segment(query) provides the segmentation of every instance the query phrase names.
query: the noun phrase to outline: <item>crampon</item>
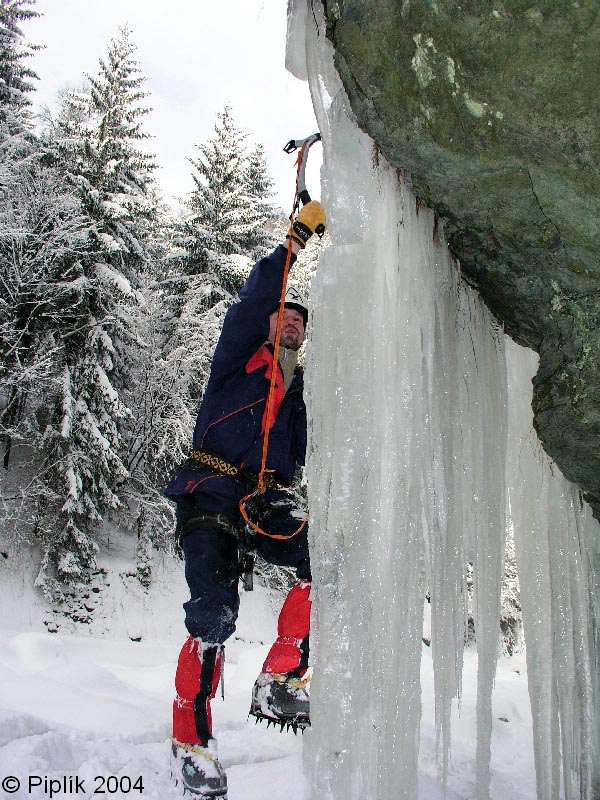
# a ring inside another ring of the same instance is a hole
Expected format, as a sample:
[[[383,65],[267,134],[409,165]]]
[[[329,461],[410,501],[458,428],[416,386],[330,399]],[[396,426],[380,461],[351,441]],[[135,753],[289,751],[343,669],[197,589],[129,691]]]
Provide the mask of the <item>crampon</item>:
[[[302,731],[310,725],[310,700],[308,692],[311,677],[306,673],[302,677],[295,671],[287,674],[267,673],[261,673],[254,685],[249,715],[254,716],[256,722],[267,721],[267,726],[274,725],[279,726],[281,730],[292,730],[296,734],[298,730]]]

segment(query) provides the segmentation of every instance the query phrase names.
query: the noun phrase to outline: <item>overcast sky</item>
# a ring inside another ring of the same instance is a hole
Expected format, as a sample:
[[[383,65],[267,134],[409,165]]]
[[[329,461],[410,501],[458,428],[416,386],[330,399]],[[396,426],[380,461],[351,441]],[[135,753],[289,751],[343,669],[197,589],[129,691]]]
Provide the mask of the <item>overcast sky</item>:
[[[296,79],[284,69],[287,0],[74,0],[38,0],[34,8],[44,16],[23,25],[26,38],[45,47],[31,62],[40,79],[32,99],[35,108],[55,103],[58,90],[81,81],[85,73],[98,74],[98,59],[105,56],[108,43],[126,23],[129,27],[142,73],[146,76],[147,104],[154,110],[144,118],[144,129],[155,137],[151,144],[160,168],[157,176],[166,199],[183,196],[193,188],[189,158],[198,155],[194,146],[212,138],[216,115],[229,102],[237,125],[248,133],[248,144],[262,143],[276,190],[275,201],[289,213],[294,193],[294,158],[281,150],[289,139],[305,137],[317,129],[307,84]],[[307,174],[307,182],[313,196],[319,197],[317,162],[319,145],[311,151],[312,168]]]

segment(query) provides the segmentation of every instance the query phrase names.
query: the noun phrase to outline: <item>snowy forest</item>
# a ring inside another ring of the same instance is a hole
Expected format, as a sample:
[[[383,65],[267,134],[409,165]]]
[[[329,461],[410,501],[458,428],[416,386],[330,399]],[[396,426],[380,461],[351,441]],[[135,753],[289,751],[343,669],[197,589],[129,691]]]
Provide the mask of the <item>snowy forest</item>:
[[[108,523],[130,531],[137,541],[138,577],[145,586],[151,581],[151,549],[172,546],[173,508],[161,495],[168,476],[189,448],[193,424],[223,317],[254,262],[284,236],[287,219],[272,203],[272,186],[262,145],[248,145],[249,134],[237,127],[232,108],[226,105],[214,124],[214,136],[190,153],[190,192],[176,211],[163,201],[156,181],[151,132],[143,127],[149,101],[131,30],[124,28],[109,42],[95,75],[65,76],[78,89],[64,88],[56,114],[46,110],[41,119],[31,111],[37,77],[27,60],[39,45],[26,42],[24,22],[37,15],[32,0],[0,0],[0,433],[2,444],[1,516],[4,529],[20,544],[32,545],[41,556],[36,583],[51,602],[61,604],[67,590],[87,582],[95,564],[98,532]],[[309,248],[294,278],[306,291],[315,255]]]

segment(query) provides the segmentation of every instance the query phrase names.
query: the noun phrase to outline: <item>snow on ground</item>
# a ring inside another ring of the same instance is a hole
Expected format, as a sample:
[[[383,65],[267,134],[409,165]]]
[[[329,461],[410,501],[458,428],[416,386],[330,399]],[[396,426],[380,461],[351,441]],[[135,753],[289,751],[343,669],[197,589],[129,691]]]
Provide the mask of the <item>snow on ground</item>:
[[[28,632],[0,638],[0,780],[15,775],[23,786],[13,797],[49,798],[43,779],[61,781],[65,775],[79,776],[86,791],[56,793],[54,797],[92,797],[95,789],[116,787],[115,775],[125,791],[111,795],[161,799],[178,796],[169,777],[169,741],[173,675],[179,647],[170,644],[129,642]],[[302,797],[301,743],[297,737],[248,722],[249,689],[259,669],[268,647],[251,645],[240,653],[236,663],[228,663],[225,678],[227,702],[215,702],[215,726],[218,733],[221,759],[228,772],[231,798],[257,799],[267,797],[273,800],[291,800]],[[42,784],[29,791],[28,774],[42,779]]]
[[[0,631],[0,798],[82,798],[105,797],[163,800],[180,796],[169,778],[169,735],[175,664],[184,636],[181,606],[187,593],[179,563],[167,557],[156,558],[154,587],[147,594],[132,575],[127,546],[112,542],[111,559],[104,562],[97,593],[90,592],[91,621],[88,625],[62,622],[48,613],[31,588],[25,571],[2,565],[0,599],[4,611]],[[282,600],[258,585],[253,593],[244,593],[236,636],[228,643],[224,699],[213,702],[214,729],[218,739],[220,756],[229,776],[229,800],[309,800],[302,769],[302,736],[256,724],[247,718],[252,685],[275,633],[277,608]],[[501,660],[495,687],[492,765],[492,800],[534,800],[535,788],[530,717],[524,655]],[[470,648],[466,654],[463,701],[454,721],[453,746],[446,798],[450,800],[468,800],[474,797],[476,651]],[[430,648],[424,646],[422,669],[423,718],[421,740],[419,800],[442,800],[444,794],[437,776],[433,714],[433,678]],[[11,776],[21,781],[17,791]]]

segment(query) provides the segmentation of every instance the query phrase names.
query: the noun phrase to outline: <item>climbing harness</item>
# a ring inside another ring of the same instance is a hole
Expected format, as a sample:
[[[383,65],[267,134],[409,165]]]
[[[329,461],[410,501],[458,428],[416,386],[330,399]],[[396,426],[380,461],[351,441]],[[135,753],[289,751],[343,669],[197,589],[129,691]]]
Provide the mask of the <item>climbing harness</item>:
[[[235,525],[226,515],[220,514],[203,514],[196,514],[188,518],[177,526],[176,530],[176,534],[181,542],[186,535],[192,531],[200,527],[213,529],[237,535],[237,529]]]
[[[274,421],[274,406],[275,388],[278,366],[277,356],[279,347],[288,277],[291,262],[292,248],[291,240],[289,238],[283,276],[281,296],[279,302],[277,322],[273,353],[274,352],[267,403],[261,465],[258,475],[257,489],[244,497],[239,501],[239,509],[248,531],[279,540],[285,540],[297,535],[306,527],[308,515],[302,522],[298,529],[289,535],[285,535],[267,532],[249,516],[252,506],[260,503],[267,487],[267,480],[274,472],[266,468],[266,464],[270,429]],[[296,181],[293,208],[289,219],[292,221],[301,203],[305,206],[311,199],[306,187],[305,173],[309,150],[314,143],[321,140],[321,133],[316,133],[301,140],[290,140],[283,149],[289,154],[299,150],[296,162]],[[316,235],[322,235],[324,228],[317,226],[322,230],[315,230]]]
[[[253,591],[253,572],[256,559],[256,536],[253,531],[248,531],[247,526],[233,522],[229,517],[223,514],[197,513],[177,525],[175,533],[180,546],[182,546],[183,540],[186,536],[199,528],[204,528],[233,535],[238,541],[238,574],[241,579],[245,591]]]

